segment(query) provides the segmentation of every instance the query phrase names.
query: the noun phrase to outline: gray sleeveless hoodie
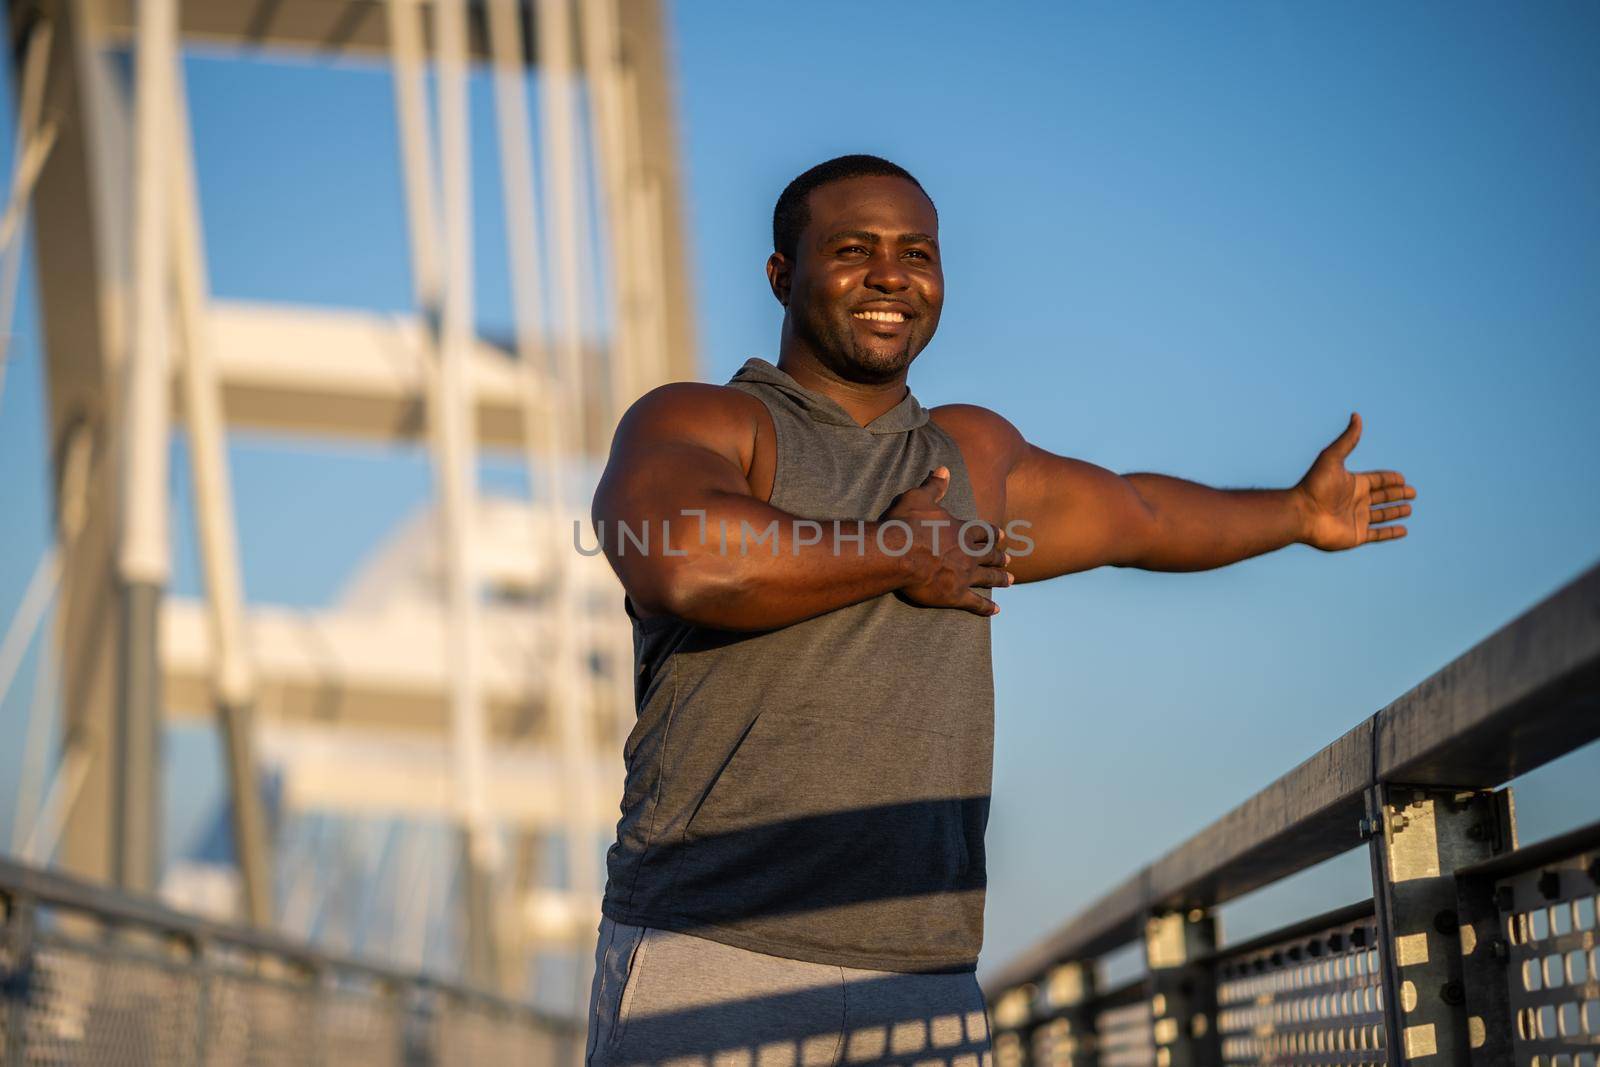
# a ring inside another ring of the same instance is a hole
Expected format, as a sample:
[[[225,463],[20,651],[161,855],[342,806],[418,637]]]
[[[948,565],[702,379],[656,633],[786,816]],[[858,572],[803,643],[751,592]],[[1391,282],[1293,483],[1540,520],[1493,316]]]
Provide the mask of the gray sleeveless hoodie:
[[[962,610],[918,607],[890,593],[770,632],[723,631],[669,617],[633,618],[638,721],[625,746],[626,782],[616,842],[610,849],[603,912],[617,922],[671,929],[768,954],[834,965],[893,971],[971,971],[981,946],[986,881],[984,847],[992,772],[993,697],[989,620]],[[776,428],[777,460],[771,505],[802,518],[851,520],[879,518],[897,495],[921,483],[937,465],[949,466],[952,481],[942,505],[959,520],[978,517],[969,480],[959,448],[911,395],[863,428],[834,400],[806,389],[767,361],[751,358],[728,384],[764,401]]]

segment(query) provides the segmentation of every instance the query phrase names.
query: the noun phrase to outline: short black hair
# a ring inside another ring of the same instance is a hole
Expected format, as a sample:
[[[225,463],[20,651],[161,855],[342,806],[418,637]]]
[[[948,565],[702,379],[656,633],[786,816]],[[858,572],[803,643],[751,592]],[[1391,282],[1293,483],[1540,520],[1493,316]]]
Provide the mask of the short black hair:
[[[895,177],[909,181],[927,196],[927,192],[912,174],[896,164],[880,157],[866,154],[852,154],[835,158],[813,166],[792,180],[785,188],[778,199],[773,213],[773,246],[775,251],[794,260],[800,236],[810,219],[808,196],[816,188],[836,181],[860,177]]]

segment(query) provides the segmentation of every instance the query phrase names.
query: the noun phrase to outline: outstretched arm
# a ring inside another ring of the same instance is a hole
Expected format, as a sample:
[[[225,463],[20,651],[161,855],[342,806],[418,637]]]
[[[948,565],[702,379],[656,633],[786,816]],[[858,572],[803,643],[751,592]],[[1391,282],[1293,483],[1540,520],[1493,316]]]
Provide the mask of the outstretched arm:
[[[1302,479],[1289,489],[1216,489],[1175,477],[1143,472],[1121,476],[1089,463],[1052,454],[1018,439],[1016,457],[1007,480],[1007,521],[1026,520],[1029,525],[1014,530],[1034,540],[1034,550],[1025,556],[1015,547],[1012,569],[1018,581],[1036,581],[1107,564],[1161,571],[1191,571],[1220,567],[1301,541],[1328,552],[1406,536],[1404,525],[1384,525],[1411,514],[1410,500],[1417,494],[1398,471],[1349,472],[1344,465],[1362,432],[1359,415],[1353,414],[1345,430],[1323,450]]]

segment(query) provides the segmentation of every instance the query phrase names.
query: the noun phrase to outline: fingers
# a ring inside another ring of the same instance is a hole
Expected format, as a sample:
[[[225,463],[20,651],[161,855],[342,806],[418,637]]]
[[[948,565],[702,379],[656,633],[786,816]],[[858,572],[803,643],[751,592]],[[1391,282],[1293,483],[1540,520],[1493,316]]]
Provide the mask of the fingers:
[[[1411,515],[1412,509],[1409,503],[1384,507],[1374,508],[1369,512],[1369,523],[1374,524],[1387,522]]]
[[[989,550],[978,560],[981,565],[993,567],[1004,567],[1010,562],[1010,557],[1006,547],[1006,533],[1002,530],[991,527],[992,539],[989,545]]]
[[[973,590],[968,590],[955,606],[981,616],[992,616],[999,613],[999,605]]]
[[[1389,489],[1399,487],[1405,487],[1405,478],[1400,472],[1391,470],[1362,471],[1360,475],[1370,490]]]
[[[932,500],[936,503],[942,501],[948,490],[950,478],[948,467],[941,466],[932,471],[922,486],[933,490]]]
[[[1407,533],[1407,527],[1398,525],[1392,526],[1369,527],[1364,543],[1368,542],[1392,540],[1405,537]]]
[[[1415,487],[1406,485],[1375,489],[1370,490],[1369,500],[1370,504],[1380,504],[1395,500],[1414,499],[1417,494]]]
[[[1362,423],[1358,413],[1352,412],[1349,423],[1343,432],[1329,445],[1327,450],[1341,460],[1347,457],[1353,450],[1360,438]]]
[[[1014,576],[1008,571],[1000,567],[979,567],[974,573],[970,584],[974,587],[992,588],[997,587],[1008,587],[1014,583]]]

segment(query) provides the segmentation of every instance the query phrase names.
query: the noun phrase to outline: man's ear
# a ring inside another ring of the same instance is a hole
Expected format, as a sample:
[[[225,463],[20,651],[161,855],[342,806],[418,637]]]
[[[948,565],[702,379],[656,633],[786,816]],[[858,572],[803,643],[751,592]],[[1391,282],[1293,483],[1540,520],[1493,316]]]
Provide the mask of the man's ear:
[[[766,265],[766,271],[772,291],[780,304],[787,308],[789,301],[791,278],[791,266],[786,257],[775,251],[769,258]]]

